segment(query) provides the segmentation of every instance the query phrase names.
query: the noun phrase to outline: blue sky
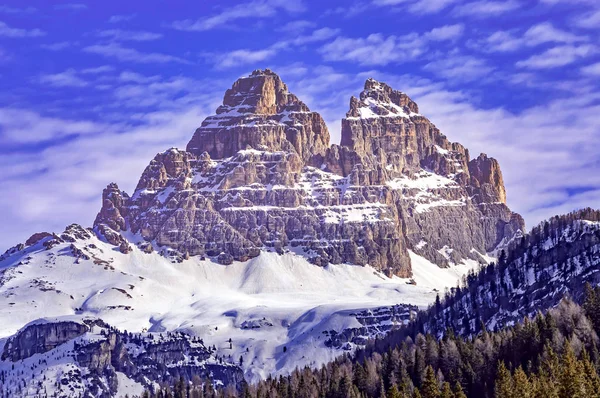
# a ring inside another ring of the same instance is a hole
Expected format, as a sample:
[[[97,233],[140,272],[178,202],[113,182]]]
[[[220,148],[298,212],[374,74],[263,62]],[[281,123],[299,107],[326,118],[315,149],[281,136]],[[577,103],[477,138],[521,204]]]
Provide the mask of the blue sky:
[[[59,231],[72,221],[90,226],[100,205],[101,189],[113,180],[131,194],[140,174],[154,154],[172,146],[183,147],[206,115],[212,114],[235,79],[257,68],[271,67],[310,108],[323,114],[335,142],[339,142],[340,120],[347,111],[350,96],[359,94],[365,79],[372,76],[410,94],[422,111],[452,140],[466,145],[474,157],[482,151],[500,160],[507,187],[509,206],[524,215],[529,227],[549,216],[585,206],[600,207],[600,40],[600,4],[594,0],[529,0],[486,1],[433,0],[293,1],[277,0],[223,1],[101,1],[73,3],[54,1],[0,1],[0,215],[0,249],[9,247],[39,230]]]

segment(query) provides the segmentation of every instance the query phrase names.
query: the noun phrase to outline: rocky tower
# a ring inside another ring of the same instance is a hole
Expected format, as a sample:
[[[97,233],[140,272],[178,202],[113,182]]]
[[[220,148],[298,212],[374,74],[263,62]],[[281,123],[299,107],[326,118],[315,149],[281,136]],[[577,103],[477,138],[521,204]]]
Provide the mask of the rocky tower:
[[[332,263],[368,264],[386,273],[407,277],[411,275],[410,249],[442,266],[470,259],[476,259],[512,238],[523,225],[522,219],[507,208],[502,176],[497,161],[484,155],[470,161],[468,151],[461,144],[449,142],[430,121],[419,113],[418,106],[405,94],[372,79],[367,80],[364,91],[350,102],[350,109],[342,123],[342,144],[329,146],[329,134],[321,116],[302,103],[272,71],[258,70],[234,83],[214,115],[207,118],[195,132],[185,151],[171,149],[157,155],[144,172],[133,195],[129,197],[112,183],[103,194],[103,207],[94,223],[97,233],[122,248],[120,230],[130,230],[142,237],[145,251],[158,249],[179,259],[195,255],[212,257],[224,264],[257,256],[263,250],[296,251],[320,266]]]
[[[318,113],[312,111],[294,95],[288,92],[288,88],[275,73],[267,69],[254,71],[250,76],[238,79],[231,88],[226,91],[222,105],[216,110],[216,115],[206,118],[187,146],[187,151],[199,155],[206,151],[214,160],[230,157],[242,149],[255,149],[265,151],[296,152],[304,162],[316,153],[324,153],[329,145],[329,133],[323,119]]]

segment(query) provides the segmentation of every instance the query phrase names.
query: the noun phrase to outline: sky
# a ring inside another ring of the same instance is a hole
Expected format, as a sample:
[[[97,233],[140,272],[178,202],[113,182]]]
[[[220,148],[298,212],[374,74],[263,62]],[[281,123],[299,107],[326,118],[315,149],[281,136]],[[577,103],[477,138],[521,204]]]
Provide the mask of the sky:
[[[340,142],[340,121],[348,109],[350,96],[359,94],[366,79],[371,76],[409,94],[421,110],[450,140],[463,143],[474,157],[483,152],[500,160],[510,207],[524,216],[529,228],[551,216],[587,206],[600,208],[600,3],[596,0],[362,0],[327,1],[253,0],[244,1],[110,0],[83,2],[0,0],[0,252],[38,231],[61,231],[72,222],[90,227],[101,205],[101,190],[112,181],[131,194],[140,175],[155,154],[171,147],[183,148],[203,119],[214,112],[232,82],[256,69],[272,68],[301,100],[325,118],[335,144]]]

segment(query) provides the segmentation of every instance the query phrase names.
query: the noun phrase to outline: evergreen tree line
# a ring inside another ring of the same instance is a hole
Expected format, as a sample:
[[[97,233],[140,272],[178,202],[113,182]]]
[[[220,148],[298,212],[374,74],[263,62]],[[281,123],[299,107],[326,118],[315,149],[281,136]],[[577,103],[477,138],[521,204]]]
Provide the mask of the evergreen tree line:
[[[593,288],[588,283],[584,302],[582,306],[567,297],[554,309],[495,332],[484,329],[478,334],[470,337],[463,337],[448,329],[441,340],[430,334],[418,334],[414,339],[409,336],[401,343],[382,353],[374,351],[362,351],[353,356],[346,355],[318,369],[298,369],[288,376],[272,377],[253,385],[245,384],[237,389],[233,387],[214,389],[207,383],[193,385],[182,380],[179,389],[145,392],[145,397],[176,398],[200,397],[205,398],[385,398],[464,398],[468,397],[537,398],[547,397],[566,398],[600,397],[600,355],[597,348],[600,329],[600,288]]]
[[[600,210],[585,209],[561,216],[556,216],[538,225],[528,234],[515,240],[500,254],[497,262],[480,266],[479,272],[471,271],[463,279],[462,284],[449,290],[426,311],[420,312],[415,320],[408,327],[393,332],[374,349],[381,351],[402,341],[405,337],[428,332],[440,337],[449,328],[464,336],[481,332],[482,325],[492,325],[495,329],[518,321],[527,315],[533,316],[539,311],[543,311],[556,306],[562,297],[567,294],[580,302],[583,296],[585,283],[600,284],[600,226],[590,225],[589,221],[596,222],[600,219]]]

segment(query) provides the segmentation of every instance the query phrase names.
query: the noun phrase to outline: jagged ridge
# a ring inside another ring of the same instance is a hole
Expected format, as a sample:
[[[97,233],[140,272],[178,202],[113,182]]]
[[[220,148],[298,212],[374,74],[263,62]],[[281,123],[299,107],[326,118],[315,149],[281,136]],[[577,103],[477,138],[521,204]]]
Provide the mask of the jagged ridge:
[[[302,252],[317,264],[338,263],[369,264],[389,274],[410,276],[411,268],[408,250],[412,250],[443,266],[469,259],[484,260],[481,256],[494,249],[524,227],[522,218],[506,208],[506,197],[498,161],[483,154],[471,161],[468,151],[461,144],[449,142],[430,121],[418,113],[418,107],[407,95],[369,78],[359,99],[352,97],[347,117],[342,120],[342,144],[329,146],[329,134],[321,116],[302,103],[272,71],[259,71],[239,80],[226,92],[222,106],[197,129],[185,152],[173,149],[157,155],[143,174],[131,199],[112,184],[104,191],[102,208],[95,223],[97,232],[126,251],[128,246],[117,232],[126,229],[141,234],[147,241],[176,250],[182,258],[192,255],[215,256],[224,264],[254,257],[264,248]]]

